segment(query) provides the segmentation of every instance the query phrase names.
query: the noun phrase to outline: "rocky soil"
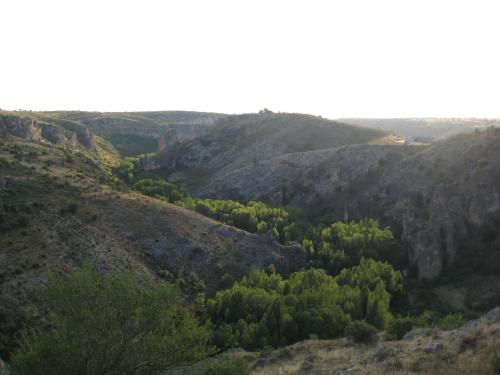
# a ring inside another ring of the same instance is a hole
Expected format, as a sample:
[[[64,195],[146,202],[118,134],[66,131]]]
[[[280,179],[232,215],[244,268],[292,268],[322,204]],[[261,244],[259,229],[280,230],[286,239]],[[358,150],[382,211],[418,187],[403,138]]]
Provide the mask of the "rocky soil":
[[[458,329],[447,331],[435,329],[416,329],[406,334],[402,340],[394,341],[385,341],[382,333],[377,344],[357,344],[345,338],[333,340],[309,340],[275,350],[252,353],[237,349],[233,349],[214,358],[206,360],[192,367],[177,369],[164,375],[182,375],[193,374],[211,362],[242,358],[248,362],[251,368],[251,375],[361,375],[404,374],[469,375],[496,374],[493,361],[500,351],[500,308],[496,308],[478,319],[467,323]]]

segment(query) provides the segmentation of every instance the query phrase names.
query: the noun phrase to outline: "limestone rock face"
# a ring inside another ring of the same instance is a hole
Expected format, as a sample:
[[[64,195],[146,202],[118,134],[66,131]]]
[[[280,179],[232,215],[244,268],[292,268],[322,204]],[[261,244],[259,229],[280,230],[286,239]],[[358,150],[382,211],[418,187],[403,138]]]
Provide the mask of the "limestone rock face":
[[[338,220],[351,220],[375,216],[384,224],[391,226],[407,245],[411,265],[420,278],[433,279],[440,275],[444,268],[454,263],[459,243],[470,234],[471,229],[487,225],[500,217],[500,129],[494,128],[474,134],[460,135],[429,146],[413,146],[372,144],[371,134],[362,133],[362,128],[356,128],[347,136],[345,126],[288,115],[264,113],[252,116],[229,118],[214,126],[204,135],[175,143],[149,161],[149,168],[166,168],[173,178],[193,195],[246,201],[254,199],[276,204],[295,204],[306,208],[316,215],[328,214]]]
[[[40,121],[28,116],[15,116],[0,114],[0,139],[15,138],[32,141],[36,143],[51,143],[63,146],[69,148],[75,148],[94,149],[93,134],[86,127],[76,124],[66,123],[64,124],[52,122]]]
[[[14,137],[33,141],[38,143],[42,141],[41,130],[37,122],[32,119],[28,117],[23,117],[0,115],[0,139],[4,139]]]

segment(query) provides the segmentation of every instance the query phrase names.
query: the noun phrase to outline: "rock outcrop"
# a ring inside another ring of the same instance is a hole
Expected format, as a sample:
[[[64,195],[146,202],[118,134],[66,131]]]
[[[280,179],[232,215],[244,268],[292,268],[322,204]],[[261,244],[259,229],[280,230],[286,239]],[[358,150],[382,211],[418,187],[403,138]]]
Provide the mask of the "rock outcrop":
[[[411,265],[419,278],[433,279],[440,275],[444,268],[454,263],[459,244],[474,230],[492,222],[500,216],[500,129],[494,128],[472,134],[462,135],[428,146],[416,146],[369,144],[380,143],[380,133],[365,133],[365,129],[352,127],[306,116],[262,113],[264,114],[238,116],[221,121],[202,136],[172,145],[149,161],[149,168],[162,168],[171,174],[171,178],[188,190],[192,195],[246,201],[254,199],[277,204],[295,204],[306,208],[315,215],[328,214],[333,218],[344,220],[374,217],[391,226],[407,245]]]
[[[94,145],[93,136],[89,129],[81,125],[62,121],[56,119],[49,122],[42,120],[36,115],[32,116],[26,115],[17,116],[0,113],[0,139],[15,138],[32,141],[36,143],[50,143],[69,148],[80,149],[94,149]]]

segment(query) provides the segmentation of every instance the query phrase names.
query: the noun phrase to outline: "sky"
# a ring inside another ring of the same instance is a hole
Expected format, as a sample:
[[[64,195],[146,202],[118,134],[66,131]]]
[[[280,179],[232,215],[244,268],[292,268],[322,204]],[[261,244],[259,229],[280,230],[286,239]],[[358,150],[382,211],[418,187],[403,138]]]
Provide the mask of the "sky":
[[[331,118],[358,117],[500,117],[500,2],[496,0],[340,0],[246,0],[0,0],[0,109],[129,111],[164,110],[192,110],[231,113],[255,112],[265,107],[275,111],[309,113]]]

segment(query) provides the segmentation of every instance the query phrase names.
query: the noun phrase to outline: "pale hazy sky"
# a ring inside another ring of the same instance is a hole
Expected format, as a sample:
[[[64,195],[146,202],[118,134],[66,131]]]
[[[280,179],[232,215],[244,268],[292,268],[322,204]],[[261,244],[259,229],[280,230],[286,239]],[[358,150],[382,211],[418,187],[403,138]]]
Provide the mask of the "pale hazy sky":
[[[69,109],[116,111],[183,109],[232,113],[257,111],[264,107],[277,111],[303,112],[331,117],[366,117],[451,116],[500,117],[500,1],[420,0],[345,0],[341,1],[241,0],[157,0],[0,0],[0,108],[44,110]]]

